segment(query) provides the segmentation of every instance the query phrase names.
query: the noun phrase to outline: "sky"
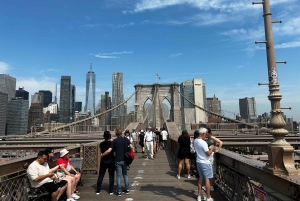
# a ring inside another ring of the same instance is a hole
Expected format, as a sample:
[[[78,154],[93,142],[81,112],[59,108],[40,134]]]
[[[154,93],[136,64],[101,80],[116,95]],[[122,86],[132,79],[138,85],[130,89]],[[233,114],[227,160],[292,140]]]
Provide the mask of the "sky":
[[[268,99],[269,91],[268,86],[258,86],[259,82],[268,82],[268,77],[265,44],[254,45],[254,41],[260,41],[265,40],[264,36],[263,11],[262,5],[252,5],[252,1],[244,0],[103,0],[99,1],[85,0],[66,0],[62,1],[54,0],[32,0],[28,1],[18,0],[0,0],[0,73],[9,74],[17,79],[17,88],[22,85],[31,95],[40,90],[47,90],[51,83],[58,83],[58,96],[61,75],[71,75],[71,81],[76,87],[76,101],[82,101],[85,106],[85,79],[92,59],[92,68],[96,75],[96,103],[105,91],[112,91],[112,72],[123,72],[125,98],[134,93],[134,85],[138,83],[145,84],[182,82],[196,78],[201,78],[206,85],[206,97],[216,96],[221,102],[224,115],[232,118],[234,113],[239,114],[239,98],[255,97],[258,115],[271,110],[271,105]],[[270,0],[271,6],[272,20],[282,20],[281,24],[273,23],[274,41],[277,61],[287,60],[287,64],[277,64],[280,92],[282,96],[281,107],[291,106],[293,110],[284,110],[285,114],[296,121],[300,121],[300,77],[300,0]],[[156,74],[160,76],[160,80],[156,79]],[[129,104],[133,105],[133,99]]]

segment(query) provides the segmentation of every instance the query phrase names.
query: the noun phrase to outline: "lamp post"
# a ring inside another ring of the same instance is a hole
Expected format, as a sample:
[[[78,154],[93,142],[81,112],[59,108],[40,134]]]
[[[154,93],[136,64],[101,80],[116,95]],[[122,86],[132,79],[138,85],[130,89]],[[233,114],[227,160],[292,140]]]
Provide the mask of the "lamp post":
[[[256,44],[260,43],[264,43],[266,46],[267,63],[268,71],[269,85],[268,83],[270,93],[268,98],[271,102],[271,114],[270,125],[272,128],[269,134],[273,135],[274,139],[268,146],[268,162],[263,169],[268,172],[277,175],[283,174],[288,175],[297,175],[299,174],[295,167],[294,160],[294,148],[286,141],[284,137],[288,132],[285,128],[286,123],[283,118],[282,111],[280,105],[280,100],[282,99],[282,95],[279,93],[279,89],[278,76],[276,64],[282,62],[276,62],[275,55],[274,44],[271,15],[269,0],[264,0],[261,2],[253,2],[252,4],[263,4],[263,12],[265,32],[265,41],[255,41]]]

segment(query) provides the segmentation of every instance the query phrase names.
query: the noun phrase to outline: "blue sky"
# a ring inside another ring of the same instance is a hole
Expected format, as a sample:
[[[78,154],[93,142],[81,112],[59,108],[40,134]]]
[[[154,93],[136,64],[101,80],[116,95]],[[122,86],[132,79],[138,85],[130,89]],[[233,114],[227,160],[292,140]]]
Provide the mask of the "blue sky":
[[[31,95],[40,90],[47,89],[50,83],[58,83],[58,93],[61,75],[71,75],[72,83],[76,85],[77,92],[76,101],[82,101],[85,105],[85,78],[90,66],[90,58],[93,58],[93,69],[96,75],[97,102],[104,91],[111,91],[112,72],[124,72],[124,93],[126,97],[133,93],[135,83],[150,84],[156,81],[156,73],[161,77],[160,83],[182,82],[194,78],[202,78],[206,85],[207,97],[211,97],[215,94],[222,102],[222,109],[233,112],[239,113],[238,99],[246,97],[256,97],[257,113],[269,112],[271,107],[267,97],[269,93],[267,86],[258,86],[257,82],[267,82],[268,78],[265,48],[264,44],[255,45],[254,40],[264,40],[263,12],[262,5],[252,5],[252,1],[240,0],[106,0],[99,1],[49,0],[42,1],[38,0],[25,1],[20,0],[0,0],[0,73],[6,73],[17,78],[17,86],[23,86]],[[283,24],[273,24],[274,37],[276,52],[276,60],[285,60],[289,63],[277,65],[282,107],[291,106],[292,110],[284,110],[285,114],[298,122],[300,118],[299,102],[300,98],[299,90],[300,86],[299,76],[300,72],[300,2],[296,0],[270,0],[271,4],[272,20],[282,20]],[[230,118],[234,116],[229,113],[223,113]]]

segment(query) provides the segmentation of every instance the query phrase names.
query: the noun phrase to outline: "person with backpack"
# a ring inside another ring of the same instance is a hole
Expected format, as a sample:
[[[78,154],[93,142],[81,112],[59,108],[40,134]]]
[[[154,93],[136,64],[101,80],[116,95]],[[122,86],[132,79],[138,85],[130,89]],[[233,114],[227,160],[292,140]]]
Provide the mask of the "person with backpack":
[[[116,128],[115,133],[117,137],[112,142],[110,148],[100,155],[102,158],[107,155],[113,150],[115,151],[115,166],[117,178],[117,194],[120,198],[122,194],[122,192],[124,193],[129,194],[130,190],[129,189],[129,182],[127,174],[127,165],[125,161],[125,152],[128,148],[129,147],[134,150],[134,149],[130,142],[126,137],[122,137],[122,129],[120,128]],[[121,174],[123,175],[125,186],[124,190],[122,191],[121,180]]]

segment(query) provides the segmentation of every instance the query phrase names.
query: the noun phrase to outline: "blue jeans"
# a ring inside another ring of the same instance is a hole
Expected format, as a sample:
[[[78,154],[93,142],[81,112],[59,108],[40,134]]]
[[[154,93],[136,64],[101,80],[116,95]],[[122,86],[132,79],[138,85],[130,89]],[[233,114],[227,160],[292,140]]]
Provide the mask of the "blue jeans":
[[[119,161],[121,162],[115,162],[116,173],[117,177],[117,192],[122,192],[121,181],[121,172],[123,175],[125,186],[125,190],[129,190],[129,182],[127,174],[127,163],[126,165],[124,161]]]

